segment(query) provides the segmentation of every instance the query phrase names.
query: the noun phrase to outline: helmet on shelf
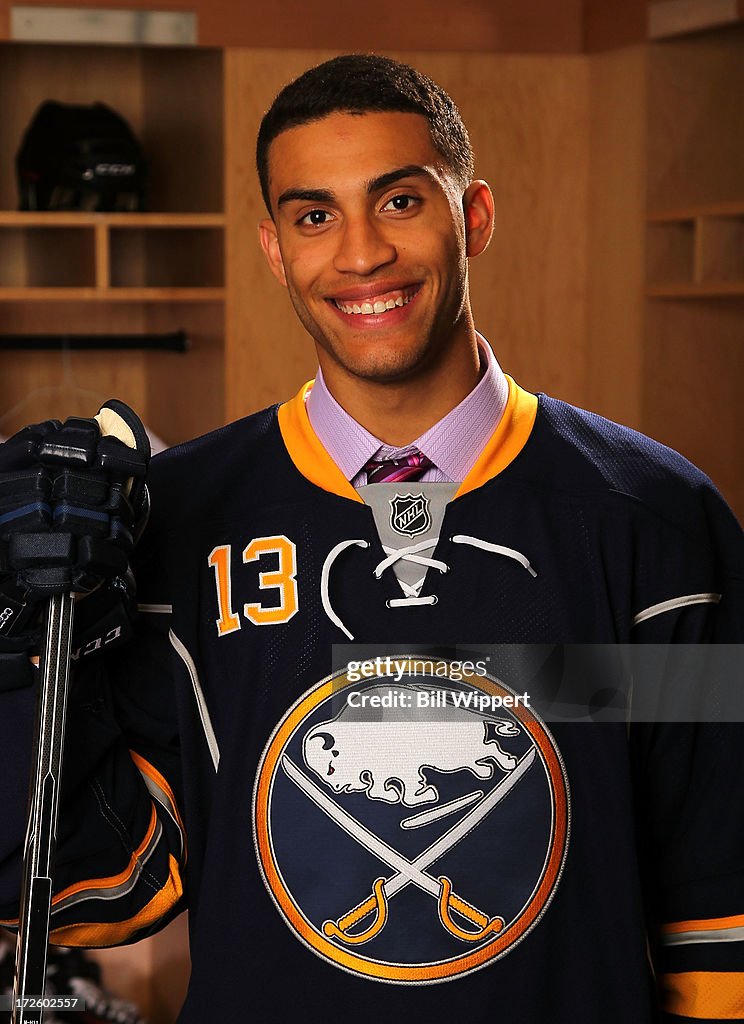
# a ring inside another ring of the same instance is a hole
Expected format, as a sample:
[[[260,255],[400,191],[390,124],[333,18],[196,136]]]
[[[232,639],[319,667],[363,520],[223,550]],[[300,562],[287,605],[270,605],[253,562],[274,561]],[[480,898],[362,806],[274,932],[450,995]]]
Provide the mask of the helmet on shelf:
[[[16,160],[21,210],[139,211],[143,209],[146,164],[140,144],[125,119],[105,104],[75,105],[46,100],[37,110],[24,136]]]

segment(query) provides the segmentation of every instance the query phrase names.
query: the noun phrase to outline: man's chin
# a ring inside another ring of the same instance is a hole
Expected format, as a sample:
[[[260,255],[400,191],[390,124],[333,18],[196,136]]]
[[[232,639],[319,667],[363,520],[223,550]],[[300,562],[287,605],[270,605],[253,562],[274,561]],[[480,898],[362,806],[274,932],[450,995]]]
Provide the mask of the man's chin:
[[[347,372],[359,379],[370,383],[387,384],[404,381],[419,371],[424,361],[423,353],[391,353],[386,356],[376,352],[365,359],[346,358],[342,359],[335,358]]]

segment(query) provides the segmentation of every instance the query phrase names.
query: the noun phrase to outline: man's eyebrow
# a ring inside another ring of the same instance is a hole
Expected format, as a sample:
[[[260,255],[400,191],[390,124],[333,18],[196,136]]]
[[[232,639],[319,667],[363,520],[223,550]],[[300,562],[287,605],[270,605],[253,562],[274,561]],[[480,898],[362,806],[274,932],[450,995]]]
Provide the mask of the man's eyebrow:
[[[421,165],[406,165],[406,166],[393,170],[368,181],[366,186],[368,194],[381,191],[402,179],[412,177],[423,177],[431,180],[434,176],[431,170]]]
[[[303,201],[323,203],[330,203],[335,199],[334,195],[330,190],[324,189],[314,189],[292,188],[282,193],[277,200],[277,207],[292,201]]]
[[[381,191],[402,179],[413,177],[433,178],[432,171],[421,165],[407,165],[388,172],[370,180],[366,184],[366,190],[368,194]],[[278,207],[289,202],[295,201],[325,203],[332,203],[335,199],[335,194],[329,189],[291,188],[284,191],[277,200]]]

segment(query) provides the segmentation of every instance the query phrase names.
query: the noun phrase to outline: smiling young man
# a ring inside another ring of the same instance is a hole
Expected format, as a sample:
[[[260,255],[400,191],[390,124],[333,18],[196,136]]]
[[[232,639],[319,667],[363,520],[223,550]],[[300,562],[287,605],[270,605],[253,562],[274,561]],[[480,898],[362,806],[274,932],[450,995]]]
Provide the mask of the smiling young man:
[[[468,134],[450,97],[422,73],[386,58],[352,54],[312,69],[282,90],[261,124],[256,159],[268,213],[259,230],[264,253],[316,347],[320,372],[292,399],[157,457],[151,468],[152,515],[135,563],[142,615],[132,642],[78,670],[53,921],[57,941],[93,945],[135,940],[189,906],[193,976],[180,1021],[191,1024],[235,1016],[267,1023],[421,1019],[446,1024],[466,1013],[523,1024],[641,1024],[744,1019],[744,823],[740,805],[744,739],[732,723],[640,721],[578,722],[559,714],[548,725],[530,690],[599,645],[652,644],[675,692],[694,682],[692,649],[656,645],[739,641],[744,564],[740,530],[710,482],[684,459],[642,436],[544,395],[533,396],[507,377],[472,321],[467,263],[488,247],[494,199],[474,173]],[[13,918],[22,832],[20,772],[0,775],[7,826],[0,850],[0,916]],[[25,749],[29,696],[17,682],[0,695],[0,748]],[[610,682],[594,668],[589,693],[604,707]]]
[[[315,340],[324,381],[342,408],[354,410],[355,420],[388,443],[402,444],[413,440],[458,405],[475,387],[479,374],[478,349],[468,293],[467,259],[486,249],[493,226],[493,200],[486,182],[470,181],[472,160],[461,128],[459,163],[453,167],[435,147],[427,121],[419,114],[391,110],[362,114],[340,111],[284,131],[272,141],[268,188],[274,215],[261,223],[260,240],[275,276],[286,286],[301,323]]]

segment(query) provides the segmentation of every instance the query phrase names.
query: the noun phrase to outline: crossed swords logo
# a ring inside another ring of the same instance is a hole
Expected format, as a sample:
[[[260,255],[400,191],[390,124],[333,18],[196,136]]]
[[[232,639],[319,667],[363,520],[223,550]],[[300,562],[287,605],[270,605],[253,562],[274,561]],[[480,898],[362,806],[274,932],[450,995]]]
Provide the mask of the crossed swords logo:
[[[490,917],[471,903],[454,893],[450,879],[443,875],[437,878],[427,870],[439,860],[486,817],[522,779],[535,761],[536,749],[533,745],[503,779],[462,818],[436,841],[411,861],[375,834],[337,803],[299,769],[287,755],[282,756],[281,763],[285,774],[315,805],[363,848],[395,871],[389,878],[379,877],[373,883],[372,894],[336,920],[326,920],[321,927],[324,935],[356,946],[369,941],[381,931],[387,921],[389,900],[412,883],[437,901],[440,921],[448,933],[465,942],[479,942],[500,932],[505,926],[504,918],[497,916]],[[371,924],[359,933],[350,931],[372,914],[376,914]],[[463,929],[452,915],[456,914],[470,926]]]

